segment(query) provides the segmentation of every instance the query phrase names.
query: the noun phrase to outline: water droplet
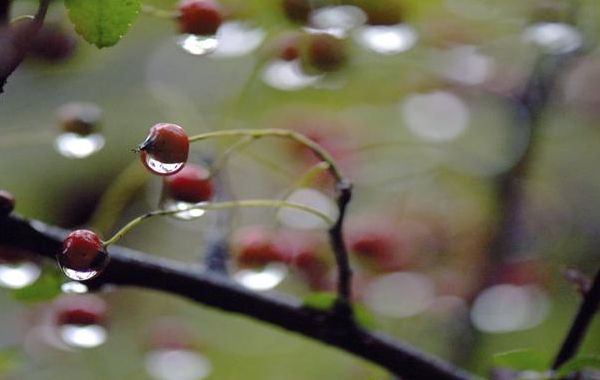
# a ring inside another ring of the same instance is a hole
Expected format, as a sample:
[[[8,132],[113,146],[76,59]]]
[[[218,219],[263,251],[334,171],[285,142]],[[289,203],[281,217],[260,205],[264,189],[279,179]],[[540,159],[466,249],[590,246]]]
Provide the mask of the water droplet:
[[[279,60],[274,60],[265,67],[262,76],[263,81],[268,85],[279,90],[290,91],[297,91],[317,83],[324,75],[309,75],[303,71],[298,60],[289,61]]]
[[[564,23],[548,22],[541,22],[529,26],[523,33],[523,39],[528,42],[534,43],[547,52],[553,54],[563,54],[571,52],[581,47],[583,40],[582,36],[573,26]]]
[[[171,216],[177,219],[184,220],[192,220],[200,217],[206,213],[206,210],[198,208],[188,209],[195,204],[193,203],[184,202],[172,200],[166,200],[164,206],[165,209],[184,210],[175,214]]]
[[[29,262],[20,262],[16,263],[0,263],[0,286],[3,287],[13,289],[19,289],[30,285],[38,279],[41,273],[40,267],[36,264]]]
[[[302,188],[295,191],[288,197],[287,201],[293,203],[304,205],[315,209],[327,215],[334,220],[337,216],[338,210],[331,198],[316,190],[308,188]],[[282,208],[278,213],[279,220],[285,225],[289,227],[301,229],[314,229],[326,227],[325,221],[318,217],[305,211],[289,208]]]
[[[535,327],[545,319],[549,310],[549,301],[545,292],[537,286],[519,286],[508,284],[502,284],[490,287],[481,292],[475,300],[471,313],[471,320],[477,329],[490,333],[504,333],[529,329]]]
[[[287,266],[280,263],[270,263],[261,268],[241,269],[234,273],[233,277],[238,283],[247,288],[258,291],[266,291],[274,288],[284,280],[288,272]]]
[[[247,23],[238,21],[230,21],[221,25],[217,33],[218,46],[211,56],[213,58],[232,58],[246,55],[254,51],[263,42],[266,35],[265,31],[260,28],[254,27]]]
[[[101,345],[106,341],[107,337],[106,329],[102,326],[93,324],[91,325],[85,325],[65,324],[58,327],[58,332],[60,337],[63,342],[70,346],[80,348],[93,348]]]
[[[187,53],[198,56],[203,56],[211,53],[215,51],[219,45],[217,37],[214,35],[210,35],[206,36],[202,35],[184,34],[179,36],[177,40],[178,45],[186,51]]]
[[[477,47],[469,45],[460,45],[452,48],[434,56],[434,64],[437,71],[446,78],[456,82],[468,85],[475,85],[483,83],[490,75],[492,71],[494,62],[491,58],[478,52]]]
[[[87,267],[83,268],[83,266],[80,267],[73,264],[73,259],[67,255],[61,254],[57,255],[57,260],[60,267],[66,276],[75,281],[83,281],[91,279],[101,273],[108,263],[109,259],[108,253],[104,250],[97,251],[97,255]]]
[[[148,373],[153,379],[160,380],[199,380],[204,378],[209,375],[212,370],[211,362],[200,353],[181,349],[160,349],[149,351],[145,357],[145,367]]]
[[[82,135],[74,133],[64,133],[55,138],[54,145],[55,149],[63,156],[69,158],[76,158],[78,159],[85,158],[99,151],[104,147],[105,141],[104,137],[100,134],[96,134]]]
[[[72,294],[84,294],[88,292],[88,288],[86,285],[76,281],[68,281],[70,282],[66,282],[61,285],[61,289],[63,293]]]
[[[404,24],[396,24],[398,25],[384,26],[380,25],[374,26],[366,26],[357,30],[354,34],[355,40],[362,46],[376,53],[384,55],[391,55],[400,53],[408,50],[414,46],[417,40],[417,32],[411,27]]]
[[[365,291],[365,303],[370,309],[379,314],[385,316],[399,318],[403,318],[416,315],[424,311],[430,307],[435,299],[435,286],[432,280],[426,276],[421,274],[408,272],[397,272],[378,277],[369,283]]]
[[[465,103],[457,96],[452,93],[444,91],[435,91],[424,94],[414,94],[407,97],[401,105],[402,116],[409,130],[421,138],[434,142],[446,142],[457,138],[466,130],[469,120],[469,111]]]
[[[367,20],[366,14],[358,7],[346,5],[340,6],[332,6],[324,7],[314,10],[310,16],[310,27],[304,29],[309,32],[322,33],[327,33],[339,38],[345,38],[349,31],[364,24]]]
[[[147,167],[152,171],[158,174],[164,175],[165,174],[171,174],[176,172],[182,168],[185,162],[173,163],[166,163],[156,160],[152,155],[142,152],[144,161]]]

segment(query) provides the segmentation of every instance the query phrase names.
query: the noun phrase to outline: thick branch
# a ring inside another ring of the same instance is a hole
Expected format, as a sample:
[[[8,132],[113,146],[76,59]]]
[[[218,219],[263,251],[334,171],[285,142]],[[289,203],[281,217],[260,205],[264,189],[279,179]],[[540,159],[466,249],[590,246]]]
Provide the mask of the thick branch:
[[[111,246],[110,251],[111,260],[103,273],[95,279],[87,282],[91,289],[108,284],[134,286],[162,291],[185,297],[196,302],[230,312],[242,314],[289,330],[341,349],[377,364],[403,378],[413,380],[467,380],[475,377],[445,362],[420,352],[413,348],[376,333],[369,332],[329,311],[306,308],[299,301],[281,296],[259,294],[246,289],[221,276],[209,273],[202,273],[191,265],[158,258],[118,246]],[[45,225],[39,222],[30,222],[14,216],[0,220],[0,244],[12,245],[27,249],[53,259],[68,231]]]
[[[338,269],[338,290],[339,298],[336,306],[341,315],[351,316],[351,287],[352,271],[349,263],[348,254],[343,235],[343,225],[348,205],[351,199],[352,191],[352,186],[349,182],[343,181],[337,185],[337,204],[339,213],[335,223],[329,230],[329,234],[331,245],[335,255],[336,262]]]

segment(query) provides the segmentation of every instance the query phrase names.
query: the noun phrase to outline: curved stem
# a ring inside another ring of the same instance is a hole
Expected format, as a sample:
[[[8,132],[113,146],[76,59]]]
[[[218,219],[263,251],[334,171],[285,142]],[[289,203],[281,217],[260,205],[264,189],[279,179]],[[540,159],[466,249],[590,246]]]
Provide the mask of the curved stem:
[[[318,217],[330,225],[335,223],[329,216],[314,208],[301,204],[283,201],[256,199],[251,200],[229,201],[213,203],[202,202],[191,205],[189,207],[178,209],[170,209],[156,210],[142,215],[132,220],[118,231],[109,239],[102,244],[106,247],[118,241],[135,227],[143,221],[152,217],[159,216],[172,215],[196,209],[207,210],[217,210],[244,207],[245,208],[262,208],[266,207],[279,208],[291,208],[306,212]]]

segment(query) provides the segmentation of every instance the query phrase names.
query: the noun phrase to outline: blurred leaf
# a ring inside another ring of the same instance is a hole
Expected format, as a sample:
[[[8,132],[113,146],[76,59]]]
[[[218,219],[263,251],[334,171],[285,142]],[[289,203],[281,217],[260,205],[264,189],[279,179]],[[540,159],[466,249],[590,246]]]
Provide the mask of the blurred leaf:
[[[12,370],[19,365],[22,359],[19,353],[16,349],[12,348],[2,348],[0,351],[0,375],[8,374]]]
[[[496,354],[493,357],[494,366],[499,367],[508,368],[520,371],[530,370],[535,371],[545,371],[548,367],[546,358],[539,352],[528,349],[518,349]]]
[[[307,295],[303,302],[304,307],[306,307],[321,310],[328,310],[332,308],[337,298],[336,294],[325,292],[318,292]],[[373,329],[376,325],[374,316],[362,305],[355,304],[353,307],[354,317],[359,325],[365,328]]]
[[[59,271],[51,270],[44,270],[39,279],[29,286],[11,291],[11,294],[13,298],[19,301],[28,303],[41,302],[53,299],[61,293],[62,276]]]
[[[600,369],[600,357],[596,356],[583,356],[576,358],[572,359],[563,364],[556,372],[556,378],[562,378],[573,372],[579,371],[583,369],[588,368]]]
[[[69,17],[75,26],[76,31],[87,41],[95,45],[100,48],[111,46],[117,43],[127,31],[139,13],[140,9],[140,4],[139,0],[65,0],[65,4],[69,12]]]

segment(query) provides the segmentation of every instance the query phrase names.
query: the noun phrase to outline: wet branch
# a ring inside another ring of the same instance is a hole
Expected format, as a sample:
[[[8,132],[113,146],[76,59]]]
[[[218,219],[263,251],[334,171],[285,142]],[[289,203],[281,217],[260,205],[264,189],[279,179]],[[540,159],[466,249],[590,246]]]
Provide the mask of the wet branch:
[[[412,347],[377,333],[367,331],[330,310],[319,310],[304,307],[298,300],[278,295],[256,293],[242,287],[220,275],[200,271],[201,267],[159,258],[118,246],[110,246],[110,262],[99,277],[85,283],[92,289],[107,285],[133,286],[161,291],[184,297],[201,304],[217,308],[224,311],[241,314],[288,330],[338,348],[379,365],[401,378],[413,380],[468,380],[476,377],[443,361],[418,351]],[[30,250],[53,260],[68,231],[56,227],[48,226],[36,221],[28,221],[15,216],[9,216],[0,220],[0,244],[11,245]],[[347,202],[348,190],[341,189],[342,214]],[[341,236],[341,232],[334,230],[331,237],[337,241]]]

